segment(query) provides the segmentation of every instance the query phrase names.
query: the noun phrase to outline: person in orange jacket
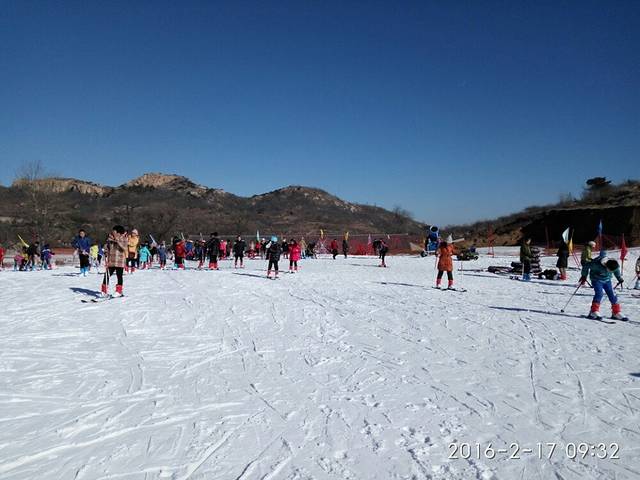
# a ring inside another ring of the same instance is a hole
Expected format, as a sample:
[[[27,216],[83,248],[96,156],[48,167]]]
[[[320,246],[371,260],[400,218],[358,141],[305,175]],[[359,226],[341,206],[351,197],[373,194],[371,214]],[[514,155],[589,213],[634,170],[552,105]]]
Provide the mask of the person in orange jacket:
[[[440,287],[441,282],[444,272],[447,272],[448,282],[448,287],[449,289],[453,288],[453,258],[454,250],[452,238],[450,234],[445,241],[442,241],[438,247],[438,254],[439,258],[437,266],[438,271],[436,283],[436,288]]]

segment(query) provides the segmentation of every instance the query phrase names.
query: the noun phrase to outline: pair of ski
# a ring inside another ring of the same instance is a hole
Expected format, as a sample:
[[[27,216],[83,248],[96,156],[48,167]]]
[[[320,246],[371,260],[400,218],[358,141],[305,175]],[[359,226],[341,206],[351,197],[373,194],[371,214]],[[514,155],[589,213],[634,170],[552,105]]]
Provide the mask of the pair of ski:
[[[583,316],[583,318],[588,318],[586,319],[598,321],[602,323],[609,324],[614,324],[617,322],[615,321],[622,322],[628,322],[629,318],[628,317],[624,317],[620,319],[611,319],[609,320],[602,317],[598,317],[594,318],[587,315]]]
[[[101,303],[106,301],[120,298],[124,298],[124,295],[116,296],[110,295],[106,295],[108,296],[104,296],[88,299],[82,299],[81,302],[84,303]]]
[[[433,288],[437,290],[446,291],[465,292],[467,291],[467,289],[461,288],[456,288],[452,287],[448,288],[442,288],[435,286],[431,288]]]

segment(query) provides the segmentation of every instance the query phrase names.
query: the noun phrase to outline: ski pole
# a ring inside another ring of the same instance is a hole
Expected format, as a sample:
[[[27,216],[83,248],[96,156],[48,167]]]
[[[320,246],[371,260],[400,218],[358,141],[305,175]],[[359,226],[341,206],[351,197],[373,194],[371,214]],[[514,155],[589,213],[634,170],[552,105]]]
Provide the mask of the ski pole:
[[[563,314],[565,310],[568,306],[573,297],[575,296],[578,291],[582,286],[582,284],[579,284],[575,291],[573,293],[570,297],[565,306],[559,311]]]

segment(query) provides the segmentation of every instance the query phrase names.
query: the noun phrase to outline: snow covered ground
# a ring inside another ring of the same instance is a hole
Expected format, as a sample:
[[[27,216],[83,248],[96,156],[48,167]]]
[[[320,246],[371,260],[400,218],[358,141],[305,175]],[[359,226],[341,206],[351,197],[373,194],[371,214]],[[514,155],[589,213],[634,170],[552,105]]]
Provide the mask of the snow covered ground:
[[[74,268],[65,267],[49,272],[0,272],[0,478],[5,479],[469,479],[640,479],[640,299],[627,289],[621,295],[623,310],[633,320],[611,325],[580,317],[588,312],[591,290],[580,291],[564,315],[559,313],[580,275],[572,269],[572,282],[533,281],[530,285],[480,271],[455,272],[457,285],[468,289],[467,293],[434,290],[434,258],[391,257],[388,269],[377,268],[373,258],[303,260],[301,272],[271,282],[264,278],[265,261],[247,261],[247,269],[234,271],[227,261],[220,272],[151,270],[124,277],[126,297],[97,304],[80,302],[98,288],[99,276],[78,277]],[[511,257],[465,262],[464,269],[484,269],[490,264],[509,264]],[[584,458],[570,445],[606,443],[606,452],[589,448]]]

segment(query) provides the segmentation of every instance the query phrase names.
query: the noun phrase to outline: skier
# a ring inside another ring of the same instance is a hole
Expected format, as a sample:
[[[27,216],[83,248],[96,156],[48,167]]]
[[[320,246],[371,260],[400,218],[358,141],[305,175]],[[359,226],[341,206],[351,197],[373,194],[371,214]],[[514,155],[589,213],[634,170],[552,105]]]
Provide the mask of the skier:
[[[195,256],[195,260],[198,261],[198,270],[202,270],[206,256],[206,249],[204,240],[196,241],[194,248]]]
[[[14,271],[22,271],[25,260],[25,257],[23,253],[22,253],[19,249],[14,257]]]
[[[114,226],[105,243],[105,265],[106,269],[101,288],[101,294],[106,297],[109,293],[109,279],[115,272],[117,279],[116,292],[114,296],[123,296],[123,272],[128,258],[129,246],[127,235],[124,228],[120,225]]]
[[[602,318],[599,314],[600,303],[603,297],[604,293],[606,293],[611,303],[612,313],[612,319],[621,320],[625,318],[621,314],[621,307],[615,294],[613,288],[611,280],[613,274],[621,285],[624,281],[620,271],[618,262],[605,256],[601,256],[586,264],[582,269],[580,281],[580,285],[585,285],[588,275],[595,291],[590,312],[588,317],[594,319]]]
[[[349,250],[349,246],[348,242],[346,238],[344,238],[342,242],[342,252],[344,256],[345,259],[347,259],[348,254]]]
[[[90,268],[90,258],[89,260],[90,248],[92,243],[90,238],[86,236],[86,233],[84,229],[80,229],[77,236],[75,237],[73,242],[73,246],[77,251],[80,261],[80,275],[86,276]]]
[[[640,290],[640,255],[637,260],[635,265],[636,281],[633,289]]]
[[[281,246],[283,258],[288,259],[289,257],[289,244],[286,238],[284,239],[283,240]]]
[[[149,267],[150,252],[146,243],[143,243],[139,251],[139,260],[141,264],[142,264],[140,268],[143,269],[148,269]]]
[[[335,260],[338,254],[338,244],[336,239],[334,238],[331,243],[330,246],[330,250],[334,260]]]
[[[231,240],[229,238],[226,243],[225,250],[225,257],[229,259],[230,259],[232,251],[233,251],[233,244]]]
[[[301,258],[304,259],[306,258],[307,249],[307,245],[304,239],[304,237],[302,237],[299,243],[300,248],[301,252]]]
[[[440,288],[441,281],[444,273],[446,271],[448,279],[448,289],[453,289],[453,257],[454,253],[453,240],[451,234],[445,239],[447,240],[441,242],[438,247],[438,262],[437,267],[438,271],[436,283],[436,287]]]
[[[99,255],[99,248],[98,246],[94,241],[91,246],[89,251],[90,265],[91,267],[95,267],[96,271],[97,272],[99,265],[98,257]]]
[[[184,264],[187,252],[186,253],[186,248],[185,241],[176,236],[173,241],[173,245],[174,259],[175,265],[173,266],[177,269],[185,269],[185,264]]]
[[[159,263],[162,270],[166,268],[167,257],[167,253],[166,246],[165,242],[163,241],[160,246],[157,247]]]
[[[267,252],[267,257],[269,262],[268,267],[267,277],[270,278],[271,274],[272,266],[275,271],[275,275],[274,279],[278,277],[279,269],[278,264],[282,250],[280,245],[276,236],[272,236],[271,241],[268,245]]]
[[[581,254],[581,266],[583,266],[588,263],[592,260],[592,252],[594,247],[595,249],[596,243],[593,241],[589,241],[584,247],[584,248]]]
[[[0,270],[3,270],[4,268],[4,263],[5,250],[2,245],[1,243],[0,245]]]
[[[39,247],[39,243],[40,242],[36,241],[28,247],[26,251],[27,257],[27,266],[29,270],[34,271],[36,263],[35,258],[36,256],[40,257]]]
[[[385,262],[385,259],[388,252],[389,248],[387,244],[384,240],[380,239],[379,240],[378,249],[381,261],[380,267],[382,267],[386,268],[387,266]]]
[[[218,265],[218,256],[221,250],[221,243],[217,232],[215,232],[210,234],[210,238],[207,244],[207,251],[209,258],[209,270],[219,270]]]
[[[240,268],[244,268],[243,261],[245,251],[246,247],[246,243],[239,234],[233,246],[234,258],[234,268],[238,268],[238,260],[240,263]]]
[[[290,263],[289,268],[290,273],[298,272],[298,262],[301,257],[301,248],[299,244],[293,239],[291,238],[289,248],[289,259]]]
[[[533,257],[530,245],[532,239],[526,236],[522,241],[520,248],[520,262],[522,263],[523,271],[522,281],[531,281],[531,274],[530,276],[531,269],[531,264]]]
[[[41,256],[42,268],[45,270],[52,270],[52,261],[54,253],[50,248],[50,244],[45,244],[41,252]]]
[[[568,265],[568,259],[570,254],[568,245],[563,240],[557,252],[558,259],[556,265],[560,272],[560,280],[567,280],[567,272],[566,272]]]
[[[138,264],[138,253],[139,235],[137,229],[133,229],[128,237],[128,250],[126,270],[128,272],[134,273]]]

